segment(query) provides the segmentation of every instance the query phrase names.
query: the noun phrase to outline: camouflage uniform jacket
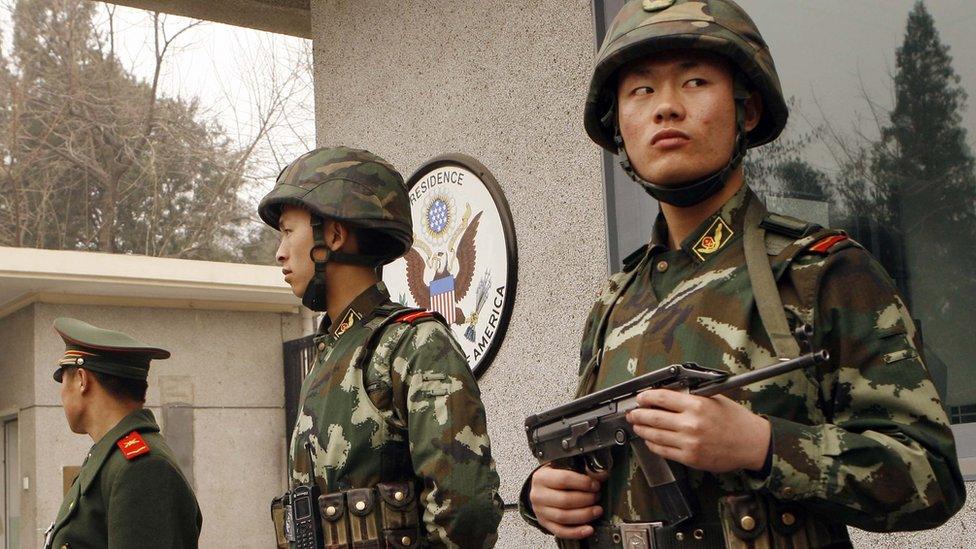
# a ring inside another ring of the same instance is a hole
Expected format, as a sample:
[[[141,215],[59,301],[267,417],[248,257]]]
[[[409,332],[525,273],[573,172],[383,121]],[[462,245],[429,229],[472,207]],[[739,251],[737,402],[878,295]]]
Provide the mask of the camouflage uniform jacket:
[[[763,479],[743,472],[715,475],[690,470],[689,476],[700,506],[700,515],[691,520],[718,521],[718,501],[729,494],[753,493],[766,502],[772,522],[788,508],[807,513],[807,538],[812,546],[823,545],[817,539],[847,539],[845,524],[869,530],[913,530],[938,526],[961,507],[965,495],[948,421],[922,360],[920,342],[908,312],[883,268],[861,247],[847,239],[817,254],[809,249],[832,232],[820,231],[799,240],[767,232],[767,251],[790,324],[807,323],[815,328],[813,348],[830,350],[831,361],[815,371],[798,371],[731,392],[728,396],[769,419],[772,431],[771,469]],[[759,199],[746,186],[672,251],[667,248],[666,225],[659,215],[651,243],[626,261],[625,269],[610,278],[587,319],[581,348],[580,394],[589,393],[674,363],[689,362],[740,373],[773,363],[773,349],[757,312],[742,243],[746,205]],[[602,491],[605,514],[613,523],[659,520],[657,502],[625,447],[614,456],[614,468]],[[593,348],[605,318],[602,349]],[[534,520],[523,496],[524,517]],[[770,546],[804,546],[780,540]]]
[[[335,326],[326,320],[315,339],[318,351],[314,365],[302,384],[299,413],[290,450],[291,482],[308,483],[310,467],[306,443],[311,445],[314,462],[314,479],[323,494],[373,486],[378,483],[414,479],[419,490],[419,504],[430,547],[492,547],[503,506],[498,493],[499,481],[492,456],[479,389],[461,351],[443,323],[432,319],[413,323],[392,323],[385,328],[364,371],[354,367],[368,335],[389,316],[404,308],[390,301],[385,285],[379,283],[359,295],[339,316]]]
[[[93,445],[84,462],[78,476],[65,496],[51,531],[51,547],[65,549],[102,548],[196,548],[203,519],[194,494],[178,466],[171,450],[159,432],[159,428],[150,409],[140,409],[129,414]],[[139,433],[141,440],[131,435],[133,431]]]

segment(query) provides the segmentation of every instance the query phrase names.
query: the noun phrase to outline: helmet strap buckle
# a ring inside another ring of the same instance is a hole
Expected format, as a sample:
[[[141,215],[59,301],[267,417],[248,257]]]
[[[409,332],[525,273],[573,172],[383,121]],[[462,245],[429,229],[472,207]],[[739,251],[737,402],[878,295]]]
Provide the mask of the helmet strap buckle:
[[[323,265],[329,261],[332,255],[332,250],[328,246],[316,244],[311,249],[309,253],[310,258],[316,266]]]
[[[334,254],[325,241],[325,224],[324,219],[314,214],[310,222],[313,234],[313,246],[309,252],[309,256],[314,266],[314,273],[302,297],[302,304],[314,311],[326,311],[326,289],[327,285],[325,273],[327,263],[332,259]]]

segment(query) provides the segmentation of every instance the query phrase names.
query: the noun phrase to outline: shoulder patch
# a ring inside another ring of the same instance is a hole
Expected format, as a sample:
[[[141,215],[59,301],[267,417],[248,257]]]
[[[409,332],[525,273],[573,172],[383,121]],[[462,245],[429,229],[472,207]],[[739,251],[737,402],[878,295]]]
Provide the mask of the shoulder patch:
[[[132,431],[128,435],[117,441],[117,445],[120,449],[127,460],[132,460],[140,456],[150,452],[150,448],[145,441],[137,431]]]
[[[402,315],[393,320],[397,323],[406,323],[411,324],[420,321],[430,319],[437,319],[437,313],[430,311],[414,311]]]
[[[828,254],[831,248],[840,243],[849,239],[849,237],[845,234],[836,234],[821,239],[811,245],[807,249],[811,252],[824,255]]]

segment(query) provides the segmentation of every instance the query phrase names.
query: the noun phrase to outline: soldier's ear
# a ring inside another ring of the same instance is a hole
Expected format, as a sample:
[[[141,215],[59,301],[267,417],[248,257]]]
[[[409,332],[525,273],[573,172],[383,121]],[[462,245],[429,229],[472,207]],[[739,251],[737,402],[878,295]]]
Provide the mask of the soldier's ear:
[[[76,368],[74,379],[71,381],[78,384],[79,388],[83,394],[86,392],[91,390],[92,382],[94,377],[87,369],[81,368]]]
[[[344,247],[350,238],[350,231],[348,226],[344,223],[334,220],[328,220],[327,223],[325,233],[326,242],[330,249],[334,251],[338,251]]]

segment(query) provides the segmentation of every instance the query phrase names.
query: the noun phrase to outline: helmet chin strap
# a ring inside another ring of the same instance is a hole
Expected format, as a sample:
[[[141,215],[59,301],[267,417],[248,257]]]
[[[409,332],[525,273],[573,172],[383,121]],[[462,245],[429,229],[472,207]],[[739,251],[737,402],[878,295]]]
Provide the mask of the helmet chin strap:
[[[733,95],[736,112],[736,137],[733,151],[729,161],[721,170],[702,178],[677,185],[668,186],[656,184],[641,177],[633,167],[625,148],[619,124],[616,120],[616,106],[614,102],[608,115],[604,117],[604,122],[614,124],[614,138],[617,146],[620,165],[631,178],[642,186],[647,193],[661,202],[680,207],[686,207],[698,204],[713,196],[723,189],[732,173],[739,167],[746,154],[747,144],[745,126],[745,102],[750,96],[745,77],[741,72],[735,72]]]
[[[314,273],[306,288],[302,298],[302,305],[314,311],[321,312],[326,311],[327,282],[325,273],[327,263],[332,262],[370,267],[374,268],[382,264],[384,256],[363,255],[332,251],[325,242],[325,221],[320,217],[314,214],[310,220],[313,236],[313,245],[309,253],[311,259],[314,265]]]

